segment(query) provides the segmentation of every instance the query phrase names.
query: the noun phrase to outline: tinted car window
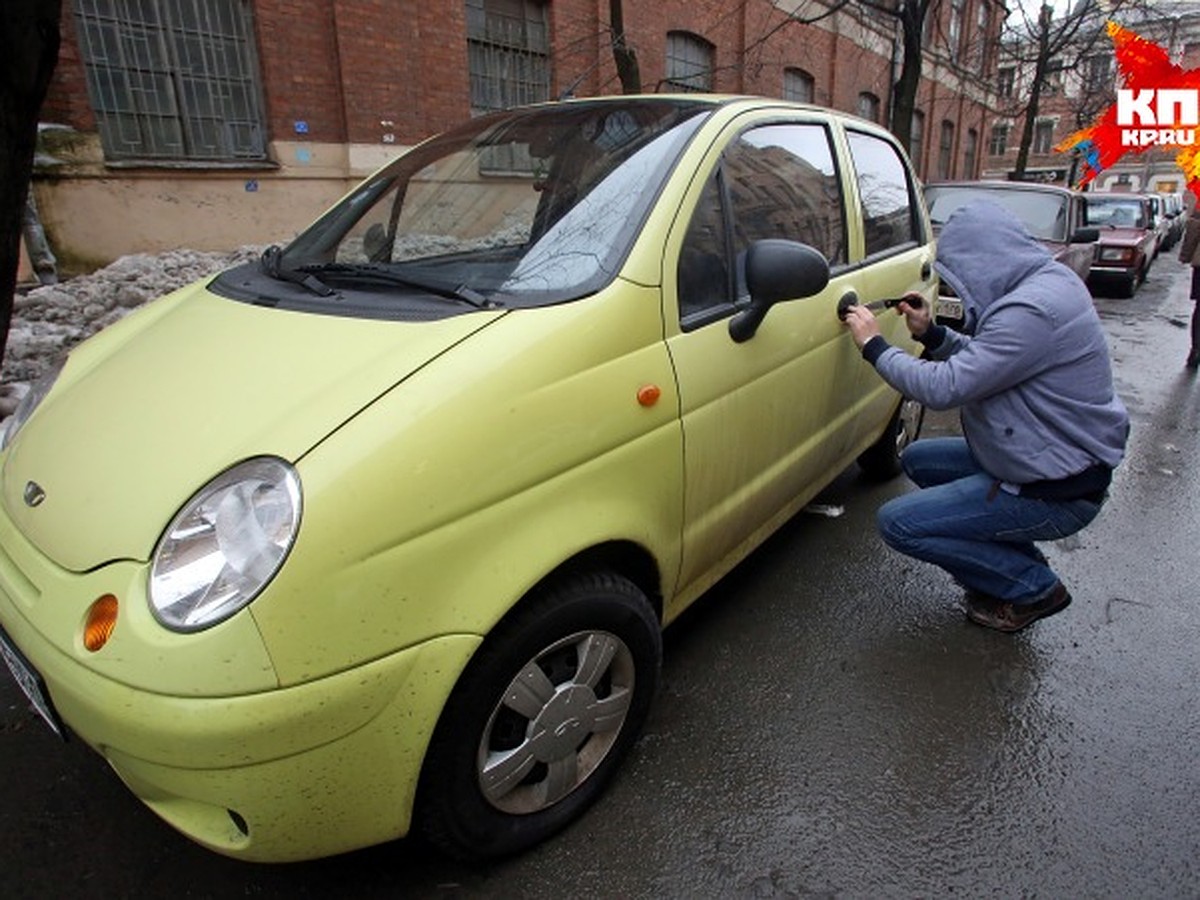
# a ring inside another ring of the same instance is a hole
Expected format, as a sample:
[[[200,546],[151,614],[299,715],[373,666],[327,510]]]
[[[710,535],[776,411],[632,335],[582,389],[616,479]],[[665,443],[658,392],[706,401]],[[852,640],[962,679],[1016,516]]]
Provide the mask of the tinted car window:
[[[724,209],[719,174],[714,174],[707,182],[700,200],[691,218],[679,262],[678,281],[678,296],[681,319],[686,319],[691,315],[732,303],[732,293],[729,275],[729,255],[724,224]]]
[[[845,261],[845,232],[840,191],[828,133],[825,128],[815,125],[778,125],[758,128],[744,134],[727,151],[724,164],[732,205],[736,253],[742,254],[752,241],[768,238],[784,238],[805,243],[821,251],[832,265]]]
[[[861,195],[866,256],[870,256],[920,241],[922,237],[915,192],[906,167],[897,150],[892,144],[872,135],[851,131],[848,137]]]
[[[768,238],[786,238],[816,247],[833,265],[846,262],[846,231],[844,209],[828,131],[821,125],[770,125],[744,132],[725,150],[719,170],[709,180],[690,221],[680,257],[678,277],[680,314],[686,328],[712,320],[714,311],[731,311],[735,298],[746,294],[740,263],[752,241]]]

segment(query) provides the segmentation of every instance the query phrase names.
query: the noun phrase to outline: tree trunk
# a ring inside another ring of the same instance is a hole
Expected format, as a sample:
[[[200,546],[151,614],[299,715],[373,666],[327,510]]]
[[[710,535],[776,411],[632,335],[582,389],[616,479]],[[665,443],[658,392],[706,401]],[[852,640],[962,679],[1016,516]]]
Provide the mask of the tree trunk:
[[[0,146],[5,149],[0,154],[0,361],[7,341],[17,274],[22,214],[31,175],[36,144],[39,111],[57,61],[60,38],[61,0],[1,0],[0,5]]]
[[[925,6],[917,0],[908,0],[899,11],[903,40],[903,51],[900,74],[896,83],[891,114],[890,129],[907,152],[911,147],[913,114],[923,65],[922,36]],[[919,168],[920,160],[913,160],[913,165]]]
[[[1040,97],[1050,62],[1050,32],[1053,11],[1052,7],[1044,5],[1040,11],[1038,25],[1038,50],[1029,100],[1026,107],[1021,138],[1012,176],[1013,180],[1019,181],[1024,179],[1040,106]]]
[[[623,19],[623,0],[610,0],[610,19],[612,38],[611,43],[614,60],[622,87],[622,94],[636,94],[642,91],[640,72],[636,51],[629,47],[626,41]]]

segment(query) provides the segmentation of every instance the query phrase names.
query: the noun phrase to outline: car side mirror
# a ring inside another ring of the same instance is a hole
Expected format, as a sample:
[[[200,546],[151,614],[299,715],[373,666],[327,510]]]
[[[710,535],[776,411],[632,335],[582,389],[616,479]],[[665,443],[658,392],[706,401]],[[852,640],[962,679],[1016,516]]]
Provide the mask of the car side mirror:
[[[752,243],[746,252],[745,267],[746,284],[751,298],[750,305],[739,312],[729,321],[729,334],[735,342],[741,343],[752,337],[774,303],[813,296],[825,288],[830,278],[828,262],[822,253],[808,245],[786,239],[764,239]]]
[[[1100,233],[1099,228],[1093,227],[1081,227],[1076,229],[1070,238],[1070,243],[1092,243],[1098,241],[1100,237]]]

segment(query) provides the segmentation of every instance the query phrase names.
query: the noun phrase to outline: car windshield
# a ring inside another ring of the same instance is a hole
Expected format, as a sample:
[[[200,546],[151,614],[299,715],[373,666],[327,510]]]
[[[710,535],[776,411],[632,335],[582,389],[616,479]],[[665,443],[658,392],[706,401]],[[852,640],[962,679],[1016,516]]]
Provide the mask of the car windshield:
[[[1066,242],[1068,225],[1067,197],[1060,194],[1019,189],[947,186],[930,186],[925,189],[932,222],[936,225],[943,225],[953,211],[974,200],[989,200],[1007,209],[1019,218],[1033,236],[1040,240]]]
[[[1098,198],[1090,195],[1088,201],[1087,224],[1095,226],[1132,227],[1145,227],[1142,202],[1134,198]]]
[[[655,99],[630,101],[578,101],[534,107],[482,117],[414,148],[352,192],[272,259],[275,274],[312,276],[321,287],[383,291],[423,289],[478,305],[531,306],[573,299],[596,291],[615,275],[677,157],[713,104],[683,99]]]

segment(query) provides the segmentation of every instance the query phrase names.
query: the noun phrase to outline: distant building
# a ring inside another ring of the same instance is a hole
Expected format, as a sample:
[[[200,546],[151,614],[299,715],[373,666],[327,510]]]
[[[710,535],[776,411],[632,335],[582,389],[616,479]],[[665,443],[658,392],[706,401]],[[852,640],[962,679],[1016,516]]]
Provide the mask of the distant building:
[[[286,241],[362,177],[404,148],[471,115],[531,102],[620,92],[607,4],[593,0],[451,0],[435,3],[400,0],[65,0],[61,57],[41,118],[62,127],[46,130],[34,184],[45,224],[65,269],[79,271],[124,255],[181,246],[213,250]],[[703,91],[758,94],[817,103],[887,122],[903,46],[896,21],[856,2],[844,5],[824,0],[623,0],[626,42],[636,53],[644,92]],[[911,152],[920,174],[927,179],[976,177],[984,161],[1004,0],[935,0],[926,24],[924,76],[919,89]]]

